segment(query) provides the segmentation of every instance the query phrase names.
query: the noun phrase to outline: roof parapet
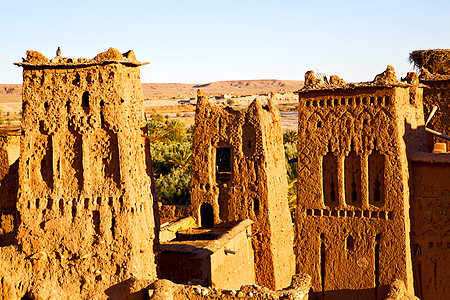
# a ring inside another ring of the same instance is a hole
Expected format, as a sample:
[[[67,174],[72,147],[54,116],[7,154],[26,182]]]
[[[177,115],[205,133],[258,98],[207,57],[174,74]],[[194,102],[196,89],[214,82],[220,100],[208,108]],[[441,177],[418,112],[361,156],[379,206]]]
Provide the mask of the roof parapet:
[[[144,63],[137,61],[133,50],[130,50],[122,54],[116,49],[111,47],[106,51],[98,54],[93,59],[79,58],[69,58],[58,55],[54,58],[50,60],[41,53],[37,51],[31,50],[26,50],[27,58],[21,63],[15,63],[15,65],[23,67],[50,67],[48,68],[57,67],[82,67],[94,65],[100,65],[114,63],[118,63],[130,66],[139,66],[148,64],[148,62]]]

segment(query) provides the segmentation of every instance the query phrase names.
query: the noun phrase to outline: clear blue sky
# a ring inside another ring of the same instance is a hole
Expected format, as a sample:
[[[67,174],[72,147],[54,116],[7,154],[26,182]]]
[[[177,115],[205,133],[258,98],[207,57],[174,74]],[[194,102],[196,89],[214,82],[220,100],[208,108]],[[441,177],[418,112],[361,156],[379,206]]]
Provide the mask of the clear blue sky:
[[[53,59],[57,46],[61,47],[63,56],[91,58],[112,46],[123,52],[133,48],[138,59],[151,64],[141,68],[141,82],[164,82],[203,83],[222,80],[253,79],[279,79],[302,80],[306,71],[313,70],[330,75],[335,74],[350,82],[371,80],[389,64],[395,67],[398,78],[413,69],[408,60],[409,52],[416,49],[439,48],[450,48],[450,0],[383,0],[327,1],[323,0],[295,1],[281,0],[277,1],[253,0],[202,1],[190,0],[132,1],[98,0],[56,1],[2,0],[0,14],[0,83],[22,83],[21,69],[11,64],[20,61],[27,49],[36,50]]]

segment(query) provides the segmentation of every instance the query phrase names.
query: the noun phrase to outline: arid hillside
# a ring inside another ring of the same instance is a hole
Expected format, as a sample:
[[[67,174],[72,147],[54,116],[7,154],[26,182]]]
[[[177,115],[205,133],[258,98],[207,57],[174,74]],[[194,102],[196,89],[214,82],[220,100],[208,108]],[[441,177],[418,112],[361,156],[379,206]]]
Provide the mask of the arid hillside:
[[[275,80],[245,80],[225,81],[213,82],[205,84],[192,84],[170,83],[143,83],[144,98],[148,100],[165,99],[187,99],[195,97],[197,89],[201,88],[206,95],[213,96],[227,94],[231,94],[237,96],[274,92],[286,92],[299,90],[303,85],[303,81],[285,80]],[[0,84],[0,98],[1,102],[12,102],[21,100],[22,84]]]
[[[169,83],[142,83],[145,98],[150,99],[182,99],[194,97],[197,89],[201,88],[206,95],[211,95],[232,94],[238,96],[261,93],[267,93],[271,91],[276,92],[285,92],[299,90],[303,85],[303,81],[285,80],[245,80],[225,81],[213,82],[205,84],[191,84]]]

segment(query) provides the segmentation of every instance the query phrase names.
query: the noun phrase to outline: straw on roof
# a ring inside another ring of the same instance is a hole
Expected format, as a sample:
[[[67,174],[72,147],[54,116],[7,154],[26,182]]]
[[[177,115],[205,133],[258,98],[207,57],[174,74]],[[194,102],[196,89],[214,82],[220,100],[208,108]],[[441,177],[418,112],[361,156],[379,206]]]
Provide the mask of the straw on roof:
[[[416,50],[411,52],[409,58],[410,62],[416,67],[422,71],[425,69],[433,74],[450,75],[450,49],[430,49],[428,50]]]

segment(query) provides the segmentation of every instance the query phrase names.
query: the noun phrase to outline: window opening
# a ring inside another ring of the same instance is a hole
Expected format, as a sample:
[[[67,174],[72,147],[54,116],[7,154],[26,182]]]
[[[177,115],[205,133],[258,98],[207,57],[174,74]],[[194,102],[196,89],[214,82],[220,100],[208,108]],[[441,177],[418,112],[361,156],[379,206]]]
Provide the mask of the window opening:
[[[220,181],[225,182],[230,180],[231,178],[231,149],[228,147],[219,147],[221,148],[216,148],[216,181]]]

